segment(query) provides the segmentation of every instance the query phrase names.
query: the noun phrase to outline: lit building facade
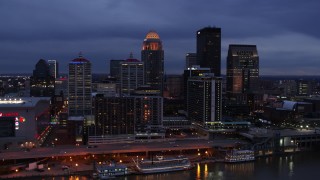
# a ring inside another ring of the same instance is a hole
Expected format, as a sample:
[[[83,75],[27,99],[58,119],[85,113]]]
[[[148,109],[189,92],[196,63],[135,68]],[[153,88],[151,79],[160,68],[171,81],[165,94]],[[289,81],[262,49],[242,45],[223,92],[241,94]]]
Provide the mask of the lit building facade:
[[[164,52],[162,48],[162,42],[160,39],[159,35],[154,31],[150,31],[146,36],[143,42],[141,54],[141,60],[143,61],[145,70],[145,84],[149,85],[154,88],[159,90],[161,95],[162,95],[163,90],[164,78],[163,80],[164,70]]]
[[[221,84],[222,78],[216,77],[212,74],[205,74],[201,76],[191,77],[188,79],[188,83],[187,88],[188,86],[187,108],[188,118],[192,121],[206,127],[210,126],[210,123],[218,121],[221,121],[222,111],[222,89]]]
[[[23,98],[0,98],[0,146],[5,147],[10,149],[23,148],[30,148],[34,146],[38,146],[42,144],[45,138],[42,133],[47,129],[45,128],[49,125],[50,119],[50,97],[27,97]]]
[[[197,59],[198,63],[197,64],[201,66],[203,68],[210,68],[212,74],[213,72],[215,76],[220,76],[221,74],[221,28],[213,27],[207,27],[197,31]]]
[[[91,88],[92,78],[91,69],[91,65],[90,61],[80,56],[80,57],[73,60],[69,63],[68,94],[69,99],[68,102],[68,110],[69,116],[78,116],[91,115],[92,107]]]
[[[258,89],[259,71],[259,58],[257,50],[256,45],[229,45],[229,49],[227,59],[227,92],[235,94],[236,93],[247,93],[255,91]]]
[[[144,63],[136,59],[133,59],[132,57],[129,59],[120,63],[120,92],[123,96],[124,94],[128,95],[132,94],[136,88],[137,89],[140,86],[144,84]]]
[[[41,59],[37,62],[34,72],[33,70],[33,74],[30,78],[30,96],[33,97],[50,97],[54,95],[55,91],[55,81],[53,76],[51,76],[49,66],[47,62],[45,60]]]
[[[194,77],[201,76],[203,75],[211,72],[210,68],[200,68],[200,66],[196,65],[190,67],[185,70],[184,69],[183,80],[183,93],[185,109],[187,108],[187,104],[188,90],[188,80],[190,77]]]
[[[134,134],[135,116],[134,101],[134,97],[106,97],[101,94],[97,94],[94,99],[94,108],[95,122],[96,128],[94,134],[88,134],[91,135],[119,135]]]

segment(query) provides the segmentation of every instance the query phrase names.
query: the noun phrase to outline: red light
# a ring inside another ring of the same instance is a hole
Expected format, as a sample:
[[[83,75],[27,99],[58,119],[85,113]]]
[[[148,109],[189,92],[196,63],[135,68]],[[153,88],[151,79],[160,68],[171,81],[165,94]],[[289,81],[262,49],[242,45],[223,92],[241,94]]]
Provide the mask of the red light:
[[[21,123],[24,122],[25,122],[25,118],[21,116],[20,115],[19,120]]]

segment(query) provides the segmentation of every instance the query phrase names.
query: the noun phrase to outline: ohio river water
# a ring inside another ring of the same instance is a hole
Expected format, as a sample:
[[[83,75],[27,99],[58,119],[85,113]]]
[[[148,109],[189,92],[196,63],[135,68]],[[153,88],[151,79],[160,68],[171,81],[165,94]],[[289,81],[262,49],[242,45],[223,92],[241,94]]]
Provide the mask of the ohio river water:
[[[293,180],[299,180],[320,179],[320,152],[304,152],[292,155],[288,155],[265,157],[258,158],[253,162],[239,163],[235,164],[217,163],[209,163],[197,164],[192,170],[148,175],[131,175],[124,177],[120,177],[115,179],[128,180],[152,180],[159,179],[178,180],[197,179],[230,180],[268,180],[273,180],[277,179],[286,180],[286,179]],[[66,180],[70,179],[75,180],[87,180],[92,178],[81,176],[79,177],[34,178],[37,179],[43,179]]]

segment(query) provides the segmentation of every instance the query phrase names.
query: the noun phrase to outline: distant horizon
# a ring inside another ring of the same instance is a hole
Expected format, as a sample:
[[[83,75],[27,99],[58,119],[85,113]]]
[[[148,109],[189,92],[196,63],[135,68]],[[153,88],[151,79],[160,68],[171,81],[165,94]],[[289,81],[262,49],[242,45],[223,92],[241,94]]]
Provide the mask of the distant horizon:
[[[320,77],[320,75],[259,75],[259,77],[298,77],[296,78],[301,77]],[[32,73],[0,73],[0,76],[13,76],[26,75],[30,75],[31,77]],[[96,73],[92,73],[92,75],[109,75],[109,73],[102,73],[98,72]],[[183,73],[179,74],[173,73],[167,73],[164,75],[183,75]],[[68,75],[68,73],[59,73],[59,75]],[[222,77],[226,76],[226,74],[221,74]]]

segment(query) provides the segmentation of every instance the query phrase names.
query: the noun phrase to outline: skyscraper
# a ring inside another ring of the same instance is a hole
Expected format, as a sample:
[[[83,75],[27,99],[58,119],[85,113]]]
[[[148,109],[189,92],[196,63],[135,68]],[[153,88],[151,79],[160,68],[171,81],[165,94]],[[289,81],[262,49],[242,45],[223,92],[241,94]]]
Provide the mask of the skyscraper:
[[[210,68],[212,73],[216,76],[220,76],[221,74],[221,28],[211,27],[207,27],[197,31],[197,59],[198,63],[201,67],[202,68]]]
[[[59,78],[58,66],[58,62],[55,60],[48,60],[48,63],[51,76],[52,76],[56,79],[58,76]]]
[[[79,58],[72,60],[69,64],[68,94],[69,100],[68,105],[69,103],[69,116],[78,116],[91,115],[92,104],[91,99],[91,88],[92,78],[91,69],[91,65],[90,61],[84,58],[80,55]]]
[[[196,65],[190,67],[185,70],[184,69],[183,80],[183,88],[184,104],[186,110],[187,108],[187,104],[188,90],[188,79],[191,77],[201,76],[206,73],[210,73],[210,68],[200,68],[200,66]]]
[[[232,94],[239,93],[251,93],[256,90],[257,90],[258,86],[259,72],[259,58],[257,50],[256,45],[229,45],[227,60],[227,92]]]
[[[164,52],[162,48],[162,43],[158,34],[154,31],[150,31],[146,36],[143,42],[143,44],[141,54],[141,59],[144,63],[145,73],[145,84],[149,85],[153,88],[159,90],[161,95],[162,95],[163,89],[163,85],[164,81],[163,77],[164,73]]]
[[[227,60],[227,84],[226,86],[227,98],[225,102],[224,101],[225,113],[231,116],[237,116],[243,114],[247,114],[255,110],[259,105],[262,101],[262,94],[259,94],[258,90],[259,70],[259,58],[257,50],[256,45],[229,45]]]
[[[202,74],[204,75],[191,77],[188,80],[187,106],[187,110],[188,116],[190,120],[197,123],[202,126],[210,126],[210,123],[217,121],[221,121],[222,111],[222,96],[221,77],[216,77],[212,74]]]
[[[33,70],[33,74],[30,78],[30,96],[37,97],[50,97],[54,95],[55,93],[55,84],[54,77],[51,76],[48,63],[45,60],[41,59],[37,62],[34,72]]]
[[[120,88],[121,94],[125,94],[129,95],[133,93],[135,89],[144,84],[144,66],[143,62],[139,61],[140,60],[134,59],[131,55],[130,58],[120,63]]]

